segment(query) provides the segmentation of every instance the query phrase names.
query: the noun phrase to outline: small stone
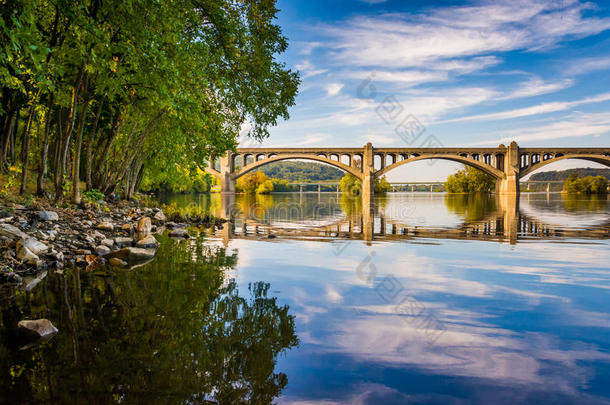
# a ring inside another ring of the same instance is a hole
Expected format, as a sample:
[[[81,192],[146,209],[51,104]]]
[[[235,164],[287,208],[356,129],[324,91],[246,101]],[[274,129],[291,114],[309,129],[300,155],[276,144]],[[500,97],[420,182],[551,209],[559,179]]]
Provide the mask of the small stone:
[[[165,222],[167,218],[166,217],[162,211],[163,210],[159,210],[154,216],[153,219],[160,222]]]
[[[26,247],[30,251],[34,254],[37,255],[48,250],[50,248],[43,243],[31,237],[26,238],[22,239],[17,243],[17,251],[22,246]]]
[[[114,242],[117,246],[118,247],[122,247],[131,246],[133,243],[133,239],[129,237],[116,237],[115,239],[114,237]]]
[[[37,265],[40,260],[38,256],[29,250],[27,247],[23,246],[19,246],[17,252],[17,258],[23,262],[32,265]]]
[[[149,235],[144,238],[140,240],[136,243],[136,247],[141,248],[155,248],[155,249],[159,247],[159,243],[155,238],[154,236],[150,235]]]
[[[0,223],[0,235],[2,235],[14,240],[19,239],[26,238],[30,237],[28,235],[20,230],[16,227],[12,225],[4,223]]]
[[[94,231],[89,235],[92,237],[97,240],[101,240],[105,239],[105,235],[98,231]]]
[[[90,255],[92,254],[91,250],[85,249],[76,249],[74,252],[75,255],[80,255],[84,256],[86,255]]]
[[[50,335],[57,333],[58,329],[47,319],[39,319],[37,320],[23,320],[18,323],[18,328],[21,333],[33,339],[38,339]]]
[[[183,228],[176,228],[178,229],[174,229],[170,232],[169,236],[175,238],[182,238],[186,239],[190,238],[190,236],[187,230]]]
[[[98,224],[97,224],[96,228],[100,230],[111,231],[115,230],[114,229],[114,225],[111,223],[107,221],[105,221]]]
[[[101,256],[103,256],[107,254],[111,251],[109,247],[102,245],[100,245],[96,247],[95,250],[96,255]]]
[[[133,225],[128,223],[124,224],[121,228],[124,232],[125,231],[131,232],[133,229]]]
[[[52,211],[41,211],[39,212],[38,213],[38,219],[42,221],[55,221],[59,220],[59,217],[57,213]]]
[[[142,217],[138,222],[137,227],[138,239],[143,239],[151,234],[152,226],[151,219],[148,217]]]
[[[156,251],[153,249],[145,249],[132,247],[129,247],[114,251],[105,256],[106,259],[117,258],[124,260],[128,262],[139,262],[149,260],[155,257]]]
[[[114,245],[114,241],[112,239],[108,239],[106,238],[101,241],[101,244],[110,248]]]
[[[125,267],[129,264],[127,262],[121,259],[117,258],[112,258],[109,260],[109,264],[114,267]]]

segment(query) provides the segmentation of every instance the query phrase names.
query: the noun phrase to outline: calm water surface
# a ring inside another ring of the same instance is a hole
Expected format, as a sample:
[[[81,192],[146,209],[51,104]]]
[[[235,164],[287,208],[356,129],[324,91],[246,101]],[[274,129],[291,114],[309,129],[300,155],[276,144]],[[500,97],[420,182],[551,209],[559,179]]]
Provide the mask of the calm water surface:
[[[215,214],[234,218],[222,230],[198,233],[196,238],[180,242],[160,235],[161,247],[154,262],[131,270],[66,270],[61,274],[50,274],[31,291],[4,288],[1,297],[0,391],[3,402],[122,403],[344,403],[367,404],[448,403],[610,403],[610,202],[609,198],[566,197],[559,194],[522,194],[519,201],[488,196],[449,196],[438,193],[391,194],[375,201],[375,207],[363,207],[360,201],[330,193],[299,193],[252,197],[167,196],[166,202],[184,206],[195,203]],[[60,329],[54,340],[21,351],[13,328],[21,318],[48,318]]]

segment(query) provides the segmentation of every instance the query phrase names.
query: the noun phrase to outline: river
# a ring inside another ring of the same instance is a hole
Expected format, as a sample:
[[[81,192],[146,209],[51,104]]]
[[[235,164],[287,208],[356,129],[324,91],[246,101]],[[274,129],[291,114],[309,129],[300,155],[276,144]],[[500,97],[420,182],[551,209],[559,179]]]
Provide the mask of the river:
[[[91,271],[71,269],[47,275],[31,292],[15,287],[1,291],[0,402],[13,403],[312,403],[400,404],[411,403],[610,403],[610,198],[523,192],[519,200],[489,196],[448,195],[441,193],[392,193],[376,199],[373,207],[362,207],[361,199],[330,193],[281,193],[264,196],[169,196],[163,202],[184,206],[195,204],[214,214],[233,218],[222,230],[195,232],[196,237],[182,242],[160,235],[161,246],[153,262],[128,271],[102,267]],[[32,348],[21,348],[9,325],[22,318],[49,318],[60,330],[52,340]]]

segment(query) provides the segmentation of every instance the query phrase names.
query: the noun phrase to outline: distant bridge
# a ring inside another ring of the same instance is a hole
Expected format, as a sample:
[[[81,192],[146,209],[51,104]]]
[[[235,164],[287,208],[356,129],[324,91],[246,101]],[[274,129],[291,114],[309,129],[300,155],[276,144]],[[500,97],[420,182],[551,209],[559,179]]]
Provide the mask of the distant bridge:
[[[220,180],[222,193],[233,193],[235,181],[242,176],[267,164],[285,160],[310,160],[328,164],[353,175],[362,181],[362,196],[367,199],[372,198],[374,191],[374,180],[383,176],[395,168],[416,161],[431,159],[442,159],[461,163],[481,170],[496,179],[496,193],[501,194],[519,194],[519,181],[534,171],[551,163],[567,159],[583,159],[610,167],[610,148],[520,148],[514,140],[508,147],[503,145],[493,148],[374,148],[370,142],[362,148],[240,148],[221,157],[217,163],[212,160],[206,170]]]

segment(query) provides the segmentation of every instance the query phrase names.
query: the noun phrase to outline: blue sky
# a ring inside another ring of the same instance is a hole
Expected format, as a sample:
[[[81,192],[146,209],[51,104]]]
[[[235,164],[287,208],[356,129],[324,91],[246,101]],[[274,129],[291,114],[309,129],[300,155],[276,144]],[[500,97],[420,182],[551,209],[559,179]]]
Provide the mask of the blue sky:
[[[522,146],[610,146],[610,1],[587,2],[572,0],[421,1],[373,0],[279,0],[279,22],[290,42],[289,51],[281,57],[291,67],[301,72],[302,83],[296,105],[290,109],[291,118],[271,130],[271,137],[262,144],[268,146],[362,146],[369,140],[375,146],[420,146],[431,139],[445,146],[495,146],[515,140]],[[427,176],[443,177],[457,166],[452,163],[441,163],[432,167],[422,162],[408,171],[389,175],[390,180],[406,180],[426,168]],[[405,120],[415,120],[426,130],[416,140],[402,139],[395,130]]]

